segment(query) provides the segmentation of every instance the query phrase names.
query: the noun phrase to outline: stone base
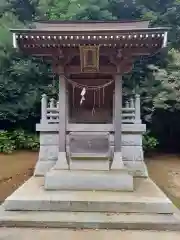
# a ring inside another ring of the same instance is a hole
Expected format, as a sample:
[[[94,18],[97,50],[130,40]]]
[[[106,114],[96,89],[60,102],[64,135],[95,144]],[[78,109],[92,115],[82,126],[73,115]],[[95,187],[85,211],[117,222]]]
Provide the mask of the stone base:
[[[124,164],[125,166],[134,177],[143,177],[148,178],[148,170],[146,165],[144,161],[134,161],[136,162],[130,161],[125,161]]]
[[[0,210],[0,226],[17,227],[47,227],[68,228],[117,229],[155,230],[180,230],[180,221],[179,212],[161,190],[149,179],[140,178],[134,179],[135,192],[119,192],[97,191],[44,191],[44,178],[33,177],[29,180],[9,197],[5,201]]]
[[[133,176],[125,169],[123,170],[118,170],[102,171],[70,170],[52,170],[47,173],[45,177],[45,189],[48,190],[95,190],[118,191],[133,191]]]
[[[81,164],[78,162],[69,162],[68,158],[66,159],[66,153],[59,154],[59,124],[46,124],[42,123],[36,125],[36,130],[40,132],[40,148],[38,162],[36,166],[34,176],[44,176],[49,170],[51,165],[57,169],[65,170],[69,169],[69,165],[71,165],[70,168],[75,170],[79,170]],[[143,177],[148,177],[148,173],[146,167],[143,163],[144,159],[142,144],[142,134],[146,131],[146,126],[143,124],[122,124],[122,153],[115,154],[113,163],[111,167],[114,169],[121,169],[122,161],[127,168],[134,176]],[[97,170],[107,170],[109,166],[109,161],[105,162],[97,162]],[[85,124],[78,129],[79,124],[75,124],[76,130],[81,131],[81,129],[86,129],[87,133],[92,131],[92,124]],[[83,164],[83,170],[94,170],[94,163],[91,165],[89,161],[87,164]],[[113,132],[113,124],[108,125],[107,123],[107,132]],[[114,135],[110,133],[110,145],[113,146],[114,144]],[[98,131],[101,124],[96,126],[96,131]],[[67,139],[66,148],[69,143]],[[93,128],[95,126],[93,123]],[[53,164],[56,162],[56,165]],[[73,129],[70,130],[73,131]]]
[[[114,156],[111,167],[111,170],[119,170],[124,169],[124,164],[122,160],[122,153],[120,152],[114,152]]]
[[[67,160],[66,152],[59,152],[58,155],[58,159],[56,163],[53,168],[53,169],[58,170],[68,170],[69,168],[69,166]]]
[[[35,167],[34,174],[34,176],[43,176],[57,163],[54,161],[38,161]]]

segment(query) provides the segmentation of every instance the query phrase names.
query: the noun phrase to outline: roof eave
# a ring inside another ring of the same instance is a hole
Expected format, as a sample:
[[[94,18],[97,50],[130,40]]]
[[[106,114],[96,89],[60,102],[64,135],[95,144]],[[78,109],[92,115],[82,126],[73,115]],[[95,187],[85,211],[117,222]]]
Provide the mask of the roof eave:
[[[22,34],[25,33],[59,33],[59,34],[64,33],[68,34],[68,33],[72,35],[76,33],[88,33],[88,32],[92,34],[93,33],[124,33],[135,32],[139,33],[144,32],[167,32],[171,29],[167,27],[160,27],[158,28],[144,28],[134,29],[136,28],[130,29],[122,29],[116,30],[112,29],[104,30],[97,30],[89,31],[91,30],[80,31],[82,30],[69,31],[54,29],[47,29],[49,30],[41,29],[10,29],[11,32],[16,33]]]

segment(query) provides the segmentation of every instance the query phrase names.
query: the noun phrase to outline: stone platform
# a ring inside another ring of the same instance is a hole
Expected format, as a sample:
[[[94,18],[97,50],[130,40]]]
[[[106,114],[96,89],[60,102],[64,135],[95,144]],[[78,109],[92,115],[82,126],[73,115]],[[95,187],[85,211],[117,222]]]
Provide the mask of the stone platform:
[[[88,228],[92,229],[96,228],[121,229],[134,229],[139,230],[143,229],[150,230],[180,230],[180,218],[177,210],[171,202],[157,186],[149,179],[134,179],[135,191],[133,192],[94,191],[44,191],[44,178],[32,177],[23,185],[9,197],[5,201],[0,210],[0,226],[33,227],[80,228]]]

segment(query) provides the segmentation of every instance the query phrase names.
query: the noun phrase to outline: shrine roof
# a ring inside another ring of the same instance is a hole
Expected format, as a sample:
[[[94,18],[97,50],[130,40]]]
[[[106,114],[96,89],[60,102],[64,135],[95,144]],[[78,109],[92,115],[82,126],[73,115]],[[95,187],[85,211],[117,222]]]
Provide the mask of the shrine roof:
[[[157,32],[163,32],[168,30],[168,28],[162,27],[164,28],[160,27],[153,28],[149,27],[149,21],[41,21],[37,22],[34,22],[33,27],[34,28],[22,29],[11,29],[12,32],[19,33],[44,33],[46,32],[51,33],[49,32],[56,33],[72,33],[70,34],[77,33],[82,33],[93,32],[93,33],[97,32],[102,33],[102,32],[106,33],[119,32],[119,33],[124,32],[152,32],[150,31]]]
[[[104,31],[129,30],[141,28],[148,28],[149,24],[149,21],[133,21],[129,22],[111,21],[106,22],[100,21],[54,21],[48,22],[36,22],[35,25],[36,29],[42,30],[41,29],[53,30],[68,31],[81,31],[85,32],[90,31]]]
[[[155,28],[149,27],[149,21],[40,21],[34,23],[31,28],[25,29],[10,29],[13,34],[13,46],[28,54],[37,55],[41,55],[58,54],[59,49],[70,47],[78,47],[81,45],[98,45],[102,47],[118,48],[136,52],[136,54],[144,54],[146,55],[150,53],[157,52],[158,50],[167,46],[167,33],[170,28],[162,27],[157,27]]]

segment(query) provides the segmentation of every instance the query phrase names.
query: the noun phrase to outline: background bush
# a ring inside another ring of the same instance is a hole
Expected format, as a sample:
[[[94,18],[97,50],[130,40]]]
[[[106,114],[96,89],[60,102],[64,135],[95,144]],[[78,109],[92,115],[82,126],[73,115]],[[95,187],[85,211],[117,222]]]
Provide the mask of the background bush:
[[[146,154],[152,152],[156,150],[158,146],[158,141],[155,137],[151,136],[150,132],[148,132],[144,134],[143,137],[143,149]]]
[[[4,130],[0,131],[0,152],[3,153],[11,153],[16,150],[28,150],[37,151],[39,148],[39,139],[38,135],[34,134],[31,134],[20,129],[20,130],[9,131],[9,132]]]

